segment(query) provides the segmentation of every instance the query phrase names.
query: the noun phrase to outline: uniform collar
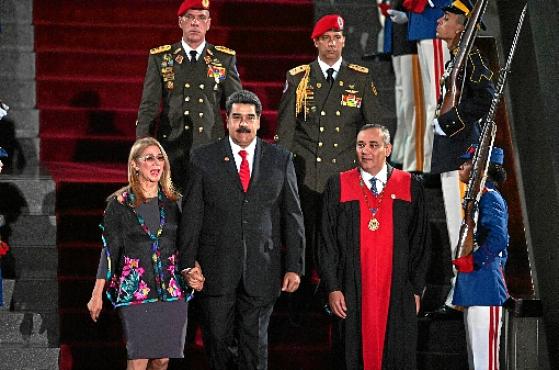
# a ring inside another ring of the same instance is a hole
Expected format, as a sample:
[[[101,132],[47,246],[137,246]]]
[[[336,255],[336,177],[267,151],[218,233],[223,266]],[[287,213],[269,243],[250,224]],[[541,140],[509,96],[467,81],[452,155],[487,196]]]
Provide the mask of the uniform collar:
[[[341,67],[342,61],[342,57],[341,57],[331,66],[330,66],[324,62],[318,56],[317,60],[320,68],[324,77],[327,78],[327,71],[329,68],[333,68],[334,70],[333,78],[336,79],[338,73]]]
[[[206,42],[205,40],[195,49],[191,48],[184,40],[185,39],[181,39],[181,43],[186,56],[190,59],[190,51],[195,50],[196,50],[197,54],[196,55],[196,60],[199,60],[200,56],[201,56],[203,51],[206,46]]]

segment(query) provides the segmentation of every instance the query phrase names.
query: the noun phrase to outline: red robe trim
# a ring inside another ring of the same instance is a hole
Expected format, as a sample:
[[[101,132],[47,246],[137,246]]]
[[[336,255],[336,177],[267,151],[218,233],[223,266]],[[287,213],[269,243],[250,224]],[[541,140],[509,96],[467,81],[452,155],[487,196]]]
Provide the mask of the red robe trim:
[[[393,170],[382,194],[383,200],[375,216],[381,225],[377,231],[370,231],[367,226],[371,217],[360,183],[360,174],[359,169],[353,169],[340,174],[340,203],[359,200],[360,208],[360,237],[361,281],[362,285],[361,298],[362,345],[364,370],[381,370],[390,297],[392,276],[393,240],[393,201],[397,199],[411,202],[411,174],[395,169]],[[376,205],[374,197],[366,187],[365,188],[371,206]]]

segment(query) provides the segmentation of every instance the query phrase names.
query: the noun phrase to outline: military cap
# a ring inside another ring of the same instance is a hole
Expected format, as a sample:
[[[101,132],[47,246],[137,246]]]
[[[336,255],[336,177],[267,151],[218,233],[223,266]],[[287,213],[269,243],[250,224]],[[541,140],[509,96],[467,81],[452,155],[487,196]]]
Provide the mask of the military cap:
[[[178,17],[184,15],[187,11],[191,9],[204,10],[209,10],[209,6],[210,2],[209,0],[184,0],[178,9],[177,13]]]
[[[311,37],[312,41],[313,40],[319,37],[323,34],[329,31],[343,31],[344,25],[344,20],[340,15],[336,14],[330,14],[324,16],[318,20],[314,27]]]
[[[490,159],[490,163],[496,164],[499,165],[503,165],[504,161],[504,151],[502,148],[494,146],[492,149]],[[468,160],[473,158],[473,157],[478,146],[477,144],[472,144],[468,149],[460,158]]]
[[[454,0],[447,6],[443,8],[443,11],[466,16],[469,17],[472,10],[473,10],[474,6],[470,0]],[[480,22],[480,25],[483,30],[487,29],[483,22]]]

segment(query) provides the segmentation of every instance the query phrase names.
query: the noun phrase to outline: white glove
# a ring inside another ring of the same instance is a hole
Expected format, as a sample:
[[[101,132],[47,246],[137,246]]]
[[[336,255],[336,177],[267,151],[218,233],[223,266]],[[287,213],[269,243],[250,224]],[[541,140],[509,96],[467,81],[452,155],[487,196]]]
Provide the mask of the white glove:
[[[7,111],[1,108],[0,109],[0,120],[5,116],[7,115]]]
[[[390,16],[390,18],[394,23],[399,24],[404,24],[408,22],[408,18],[406,13],[404,12],[392,9],[388,9],[387,12]]]

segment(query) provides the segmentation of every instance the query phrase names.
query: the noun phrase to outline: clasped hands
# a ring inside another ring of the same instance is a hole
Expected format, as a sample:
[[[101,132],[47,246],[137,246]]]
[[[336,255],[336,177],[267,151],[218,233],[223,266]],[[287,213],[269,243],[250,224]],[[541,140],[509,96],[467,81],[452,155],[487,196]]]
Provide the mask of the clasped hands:
[[[182,271],[182,275],[188,285],[196,291],[200,291],[203,290],[205,279],[200,265],[196,260],[195,267]],[[293,272],[286,272],[283,281],[281,290],[289,293],[293,292],[297,290],[300,284],[300,277],[297,273]]]
[[[181,273],[184,279],[188,285],[196,291],[202,291],[205,279],[204,275],[203,275],[201,267],[197,261],[195,261],[195,267],[182,271]]]

